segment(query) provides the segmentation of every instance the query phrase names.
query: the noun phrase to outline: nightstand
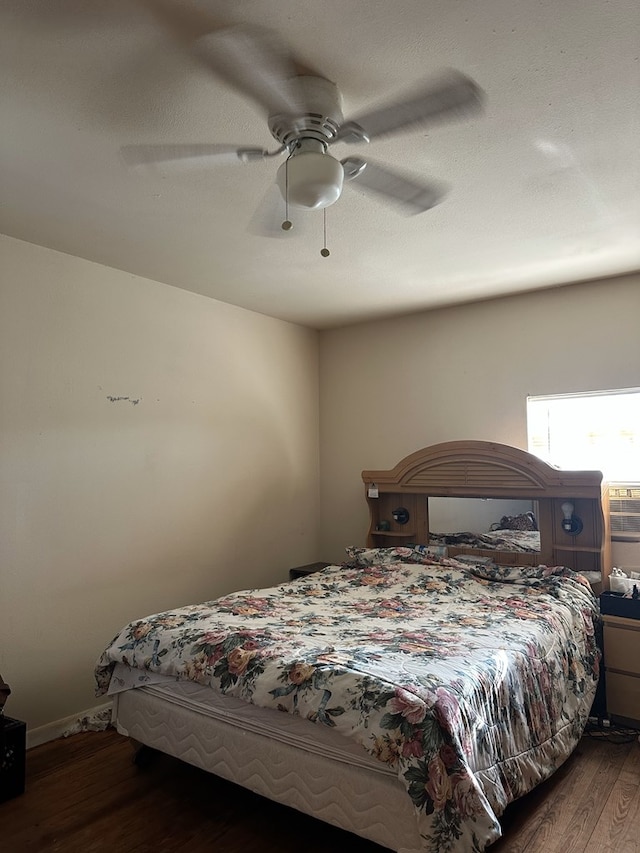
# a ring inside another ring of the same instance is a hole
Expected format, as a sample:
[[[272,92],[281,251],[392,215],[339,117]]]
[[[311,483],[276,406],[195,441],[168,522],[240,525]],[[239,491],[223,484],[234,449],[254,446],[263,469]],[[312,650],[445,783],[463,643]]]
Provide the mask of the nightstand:
[[[322,561],[312,563],[303,565],[292,568],[289,571],[289,576],[290,580],[294,580],[298,578],[306,576],[323,569],[332,564],[330,562]]]
[[[8,799],[23,793],[25,789],[25,762],[26,740],[26,723],[0,714],[0,804]]]
[[[614,716],[624,718],[624,721],[640,727],[640,620],[603,613],[602,618],[604,625],[604,651],[607,709],[608,713]]]

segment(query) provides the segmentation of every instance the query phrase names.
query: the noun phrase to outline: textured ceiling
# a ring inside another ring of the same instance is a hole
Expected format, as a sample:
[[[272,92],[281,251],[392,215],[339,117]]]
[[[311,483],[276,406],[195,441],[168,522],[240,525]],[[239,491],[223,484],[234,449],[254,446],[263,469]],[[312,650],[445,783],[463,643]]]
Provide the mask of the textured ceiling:
[[[339,85],[346,117],[394,96],[450,66],[472,76],[487,94],[484,114],[466,121],[412,131],[362,147],[334,146],[337,158],[358,152],[448,185],[450,193],[438,208],[410,218],[350,185],[327,213],[328,258],[322,258],[323,214],[301,211],[288,235],[278,229],[285,210],[273,185],[278,160],[175,172],[131,173],[121,164],[120,147],[133,144],[218,142],[274,147],[263,117],[249,102],[221,84],[174,45],[142,6],[115,0],[2,0],[0,7],[0,61],[2,101],[0,227],[3,233],[287,320],[320,328],[640,269],[640,7],[636,1],[534,0],[313,0],[200,2],[198,7],[277,29],[296,53]],[[275,237],[257,235],[270,226]]]

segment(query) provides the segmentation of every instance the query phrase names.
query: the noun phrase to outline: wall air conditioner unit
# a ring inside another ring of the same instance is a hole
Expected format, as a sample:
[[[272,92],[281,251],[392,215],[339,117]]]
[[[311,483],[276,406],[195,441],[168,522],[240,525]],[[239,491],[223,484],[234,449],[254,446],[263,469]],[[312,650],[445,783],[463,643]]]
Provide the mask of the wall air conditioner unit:
[[[609,483],[610,515],[610,529],[612,539],[619,541],[640,541],[640,483]]]

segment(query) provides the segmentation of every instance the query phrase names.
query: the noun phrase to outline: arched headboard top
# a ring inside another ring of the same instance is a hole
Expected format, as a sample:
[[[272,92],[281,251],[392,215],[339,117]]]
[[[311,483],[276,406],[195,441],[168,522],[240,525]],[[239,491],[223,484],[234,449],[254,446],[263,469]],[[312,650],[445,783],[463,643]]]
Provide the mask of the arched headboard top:
[[[469,553],[491,557],[495,562],[519,565],[566,565],[580,572],[591,573],[605,581],[611,569],[608,490],[600,471],[562,471],[521,449],[494,442],[466,439],[433,445],[409,454],[389,470],[364,470],[362,474],[370,516],[370,524],[367,542],[370,548],[410,543],[428,544],[431,531],[429,523],[429,498],[492,498],[534,501],[540,538],[539,551],[530,553],[472,548],[463,545],[449,547],[449,555]],[[566,509],[582,522],[579,532],[568,531],[563,527]],[[407,511],[404,521],[398,520],[394,514],[399,506]]]
[[[557,469],[523,450],[494,442],[475,440],[443,442],[417,451],[404,458],[391,469],[384,471],[362,471],[362,478],[365,483],[374,483],[388,491],[423,493],[433,495],[460,497],[536,498],[543,494],[547,497],[571,495],[575,497],[598,497],[601,493],[604,481],[600,471],[569,471]]]

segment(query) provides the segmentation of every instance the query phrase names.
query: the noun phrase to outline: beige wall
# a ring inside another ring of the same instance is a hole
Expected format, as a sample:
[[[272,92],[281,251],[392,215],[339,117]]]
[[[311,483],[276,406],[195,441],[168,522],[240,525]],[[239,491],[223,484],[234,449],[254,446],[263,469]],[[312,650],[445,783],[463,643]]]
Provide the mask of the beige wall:
[[[364,544],[368,520],[360,474],[362,470],[390,468],[408,453],[437,442],[464,439],[493,440],[527,449],[526,395],[640,386],[640,275],[635,275],[343,328],[321,333],[321,555],[328,560],[342,560],[345,544]],[[614,562],[640,565],[637,546],[614,546]]]
[[[318,345],[316,332],[9,238],[0,238],[0,477],[0,672],[14,689],[6,711],[36,727],[95,705],[92,676],[94,661],[117,630],[128,620],[172,606],[207,599],[240,587],[267,585],[286,579],[288,566],[315,560],[317,554],[318,474]]]
[[[14,689],[7,711],[37,727],[93,706],[92,665],[104,645],[125,621],[165,608],[213,597],[240,587],[269,585],[285,578],[288,566],[321,558],[342,561],[346,544],[363,542],[368,522],[360,476],[361,469],[390,467],[406,454],[434,442],[464,438],[490,439],[526,448],[525,395],[640,385],[640,275],[565,288],[323,332],[320,336],[320,402],[318,398],[318,336],[315,332],[42,248],[0,236],[0,671]],[[636,546],[615,547],[616,562],[640,565]]]

